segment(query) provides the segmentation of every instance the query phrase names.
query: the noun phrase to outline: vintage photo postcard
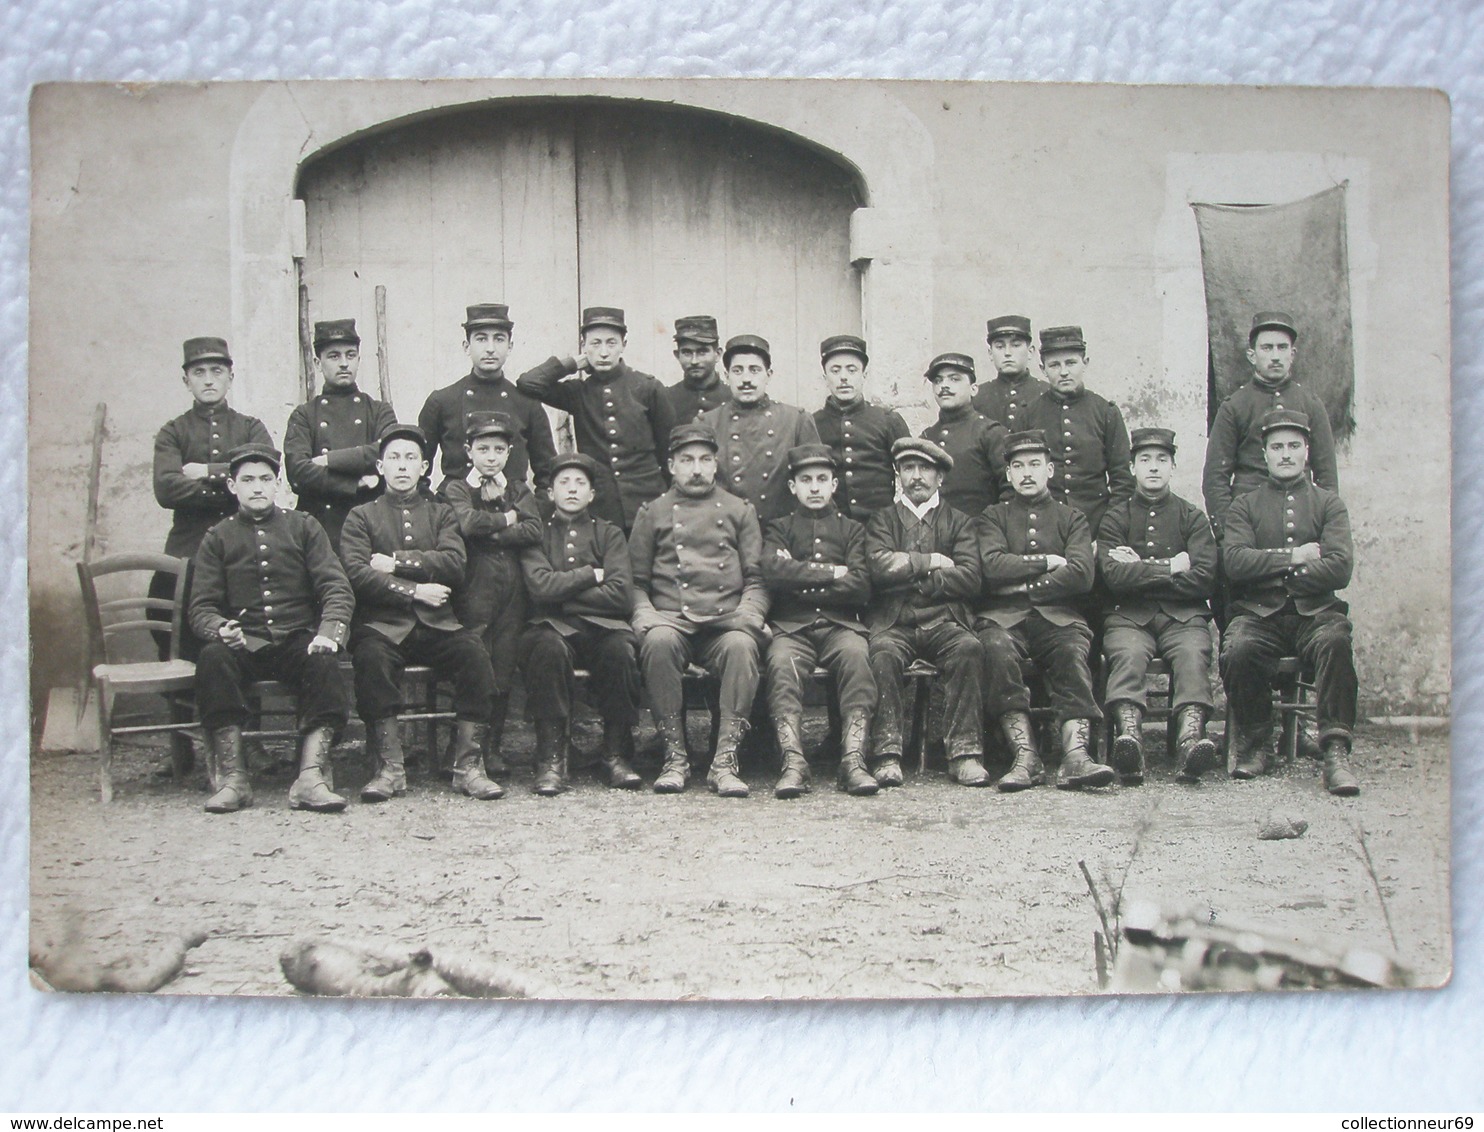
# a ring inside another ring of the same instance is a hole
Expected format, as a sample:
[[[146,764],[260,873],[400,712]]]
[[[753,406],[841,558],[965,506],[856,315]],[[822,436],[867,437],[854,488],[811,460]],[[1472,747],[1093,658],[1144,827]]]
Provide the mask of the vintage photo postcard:
[[[1450,528],[1448,102],[1439,92],[864,81],[460,80],[41,86],[33,94],[30,312],[31,980],[38,989],[176,994],[605,999],[885,998],[1439,986],[1450,978]]]

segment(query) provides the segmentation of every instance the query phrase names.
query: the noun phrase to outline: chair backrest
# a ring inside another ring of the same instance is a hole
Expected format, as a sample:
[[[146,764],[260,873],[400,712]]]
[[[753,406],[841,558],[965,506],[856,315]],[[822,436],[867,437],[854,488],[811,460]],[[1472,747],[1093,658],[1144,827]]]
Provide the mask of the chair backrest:
[[[169,659],[179,659],[181,634],[185,619],[184,601],[189,579],[190,560],[162,554],[135,553],[111,556],[91,562],[78,562],[77,568],[88,625],[93,662],[119,663],[126,659],[119,647],[126,638],[146,639],[145,634],[169,632]],[[132,573],[142,575],[127,587],[127,596],[99,600],[99,579]],[[163,575],[173,579],[169,598],[147,596],[155,575]],[[150,612],[167,613],[169,618],[148,616]]]

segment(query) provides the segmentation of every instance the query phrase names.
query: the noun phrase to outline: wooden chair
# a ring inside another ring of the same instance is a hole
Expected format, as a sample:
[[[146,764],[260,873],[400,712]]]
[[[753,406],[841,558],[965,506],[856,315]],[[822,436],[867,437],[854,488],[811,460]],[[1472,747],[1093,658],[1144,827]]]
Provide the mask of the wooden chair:
[[[1277,695],[1275,707],[1280,719],[1280,733],[1277,748],[1277,763],[1293,764],[1298,752],[1302,720],[1316,715],[1315,690],[1312,674],[1305,671],[1299,657],[1280,657],[1270,676],[1270,682]],[[1228,698],[1224,738],[1228,771],[1233,757],[1234,727]]]
[[[99,733],[99,777],[101,802],[113,800],[112,760],[114,736],[169,732],[173,737],[172,770],[178,782],[189,764],[187,734],[199,728],[194,718],[195,663],[179,658],[190,564],[189,560],[161,554],[122,554],[76,565],[89,629],[90,661],[98,709]],[[114,715],[118,696],[163,695],[168,702],[171,722],[119,725]],[[147,616],[152,611],[169,612],[169,660],[129,660],[124,644],[131,637],[140,644],[145,655],[158,656],[155,634],[163,630],[167,622]],[[174,583],[171,599],[144,597],[154,574],[173,575]],[[105,591],[111,591],[123,575],[140,575],[125,597],[100,597],[99,581],[106,578]]]

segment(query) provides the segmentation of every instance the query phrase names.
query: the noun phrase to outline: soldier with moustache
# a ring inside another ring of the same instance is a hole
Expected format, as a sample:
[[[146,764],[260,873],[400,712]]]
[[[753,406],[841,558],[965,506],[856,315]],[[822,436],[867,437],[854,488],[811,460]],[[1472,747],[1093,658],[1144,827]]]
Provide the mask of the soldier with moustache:
[[[584,309],[579,330],[581,357],[551,357],[517,379],[517,388],[535,399],[572,414],[577,450],[593,457],[602,469],[593,513],[629,530],[641,505],[665,492],[668,480],[663,461],[674,419],[671,403],[662,384],[653,376],[631,369],[622,359],[628,341],[625,314],[620,308],[594,307]]]
[[[208,813],[233,812],[252,805],[253,791],[241,732],[250,712],[242,691],[247,680],[271,680],[287,683],[297,693],[300,740],[300,771],[288,793],[292,808],[324,812],[344,810],[347,800],[334,792],[330,756],[334,736],[346,723],[347,703],[338,652],[347,639],[354,606],[351,586],[322,526],[303,512],[281,510],[275,501],[281,455],[270,446],[251,444],[232,449],[227,455],[228,487],[239,503],[237,512],[208,530],[197,552],[194,590],[189,611],[191,628],[203,642],[196,668],[196,704],[213,753],[214,792],[204,807]]]
[[[314,515],[324,527],[332,545],[338,548],[341,527],[351,508],[378,495],[382,486],[375,470],[378,437],[397,421],[392,407],[361,392],[357,385],[360,339],[353,319],[315,322],[313,333],[314,367],[320,379],[320,392],[293,410],[286,426],[283,455],[288,483],[298,495],[297,509]]]
[[[832,448],[841,479],[835,502],[843,513],[863,523],[876,511],[891,504],[895,488],[895,475],[891,460],[891,445],[911,433],[900,413],[870,402],[865,397],[869,360],[865,340],[853,335],[836,335],[825,339],[820,346],[822,374],[827,393],[826,404],[812,415],[821,441]]]
[[[675,424],[690,423],[701,414],[731,401],[731,390],[718,369],[720,340],[715,317],[698,315],[679,318],[675,323],[675,346],[674,355],[682,370],[682,380],[666,388]]]
[[[1058,502],[1048,488],[1053,472],[1050,447],[1040,429],[1011,434],[1006,445],[1007,477],[1014,495],[980,515],[978,533],[984,588],[975,627],[985,655],[986,709],[999,723],[1015,754],[1011,770],[996,783],[1001,792],[1015,792],[1044,782],[1044,767],[1037,751],[1029,717],[1030,700],[1021,665],[1032,658],[1042,675],[1060,728],[1063,756],[1055,784],[1062,789],[1110,785],[1114,769],[1094,761],[1089,754],[1090,721],[1101,718],[1092,687],[1089,658],[1093,634],[1078,604],[1093,585],[1094,557],[1087,521],[1080,509]]]
[[[464,378],[429,395],[418,417],[418,425],[428,439],[430,461],[441,455],[441,471],[445,481],[459,481],[470,469],[467,446],[469,421],[475,413],[505,412],[515,423],[507,474],[524,483],[529,469],[538,494],[548,487],[556,451],[550,419],[539,401],[516,388],[503,372],[513,345],[513,324],[506,304],[484,303],[466,307],[463,347],[472,368]]]
[[[977,378],[973,359],[965,354],[943,353],[933,359],[924,375],[930,386],[939,410],[938,420],[923,430],[922,436],[935,442],[952,456],[952,469],[942,478],[941,491],[948,504],[964,515],[976,517],[987,507],[994,505],[1006,488],[1004,469],[1004,445],[1007,432],[1003,425],[987,416],[972,405]]]
[[[1048,388],[1047,384],[1032,375],[1030,369],[1032,334],[1030,320],[1022,315],[1005,315],[987,320],[987,341],[991,361],[997,376],[976,391],[973,408],[990,419],[998,422],[1011,432],[1028,428],[1028,413],[1031,406]]]
[[[1314,483],[1306,466],[1313,423],[1305,413],[1286,408],[1268,413],[1261,424],[1268,479],[1236,500],[1228,510],[1222,554],[1230,585],[1229,614],[1220,660],[1237,751],[1231,777],[1247,780],[1265,774],[1272,737],[1271,675],[1279,658],[1294,654],[1313,672],[1324,786],[1332,795],[1358,795],[1361,786],[1348,766],[1358,697],[1348,605],[1336,593],[1350,583],[1354,555],[1348,511],[1336,493]]]
[[[719,443],[718,474],[720,485],[753,505],[762,524],[789,512],[787,452],[793,447],[821,441],[812,415],[800,408],[772,400],[766,391],[772,376],[770,345],[757,335],[739,335],[729,339],[722,357],[732,395],[732,401],[701,415],[699,421],[714,430]]]
[[[817,664],[831,672],[843,722],[842,753],[838,777],[839,788],[857,796],[877,793],[878,784],[865,766],[864,747],[877,696],[862,617],[871,595],[864,526],[839,512],[833,501],[839,483],[837,458],[826,443],[797,446],[789,451],[790,487],[797,503],[792,514],[768,523],[763,542],[762,574],[773,597],[769,623],[773,635],[767,651],[768,703],[783,760],[782,774],[775,788],[775,797],[792,798],[810,790],[810,771],[803,753],[801,737],[804,683]]]
[[[1178,781],[1192,783],[1215,764],[1218,748],[1204,733],[1213,708],[1210,687],[1212,651],[1210,598],[1214,590],[1218,563],[1217,546],[1205,513],[1169,490],[1176,457],[1175,433],[1163,428],[1134,429],[1131,444],[1135,492],[1131,499],[1112,503],[1104,515],[1097,542],[1098,565],[1112,598],[1103,624],[1107,679],[1103,705],[1114,716],[1116,730],[1111,761],[1125,784],[1142,783],[1146,769],[1141,730],[1146,703],[1145,682],[1149,661],[1158,654],[1169,662]]]

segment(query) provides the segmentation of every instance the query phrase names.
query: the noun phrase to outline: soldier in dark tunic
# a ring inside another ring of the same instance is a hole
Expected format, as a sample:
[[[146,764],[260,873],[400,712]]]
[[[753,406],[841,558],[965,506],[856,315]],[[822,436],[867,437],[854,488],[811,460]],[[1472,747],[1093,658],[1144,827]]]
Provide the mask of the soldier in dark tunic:
[[[298,495],[297,509],[313,515],[320,521],[337,550],[343,520],[354,505],[371,500],[381,492],[382,484],[375,470],[378,437],[397,420],[391,405],[364,394],[357,386],[360,341],[353,318],[314,323],[315,370],[320,376],[321,391],[293,410],[287,423],[284,441],[285,472],[290,486]]]
[[[997,375],[978,389],[974,399],[974,409],[1005,426],[1008,432],[1027,429],[1027,413],[1030,407],[1049,386],[1032,375],[1030,364],[1032,337],[1030,319],[1020,315],[1005,315],[987,320],[987,341],[991,361]]]
[[[864,747],[877,696],[862,615],[869,603],[871,591],[863,525],[841,514],[832,501],[838,485],[836,456],[826,444],[797,446],[789,452],[790,487],[797,501],[794,513],[769,523],[764,537],[762,571],[772,596],[770,619],[772,638],[767,652],[768,705],[784,761],[775,796],[790,799],[810,790],[810,771],[803,754],[801,736],[804,683],[817,664],[831,672],[843,722],[842,753],[838,778],[839,788],[860,796],[877,793],[878,784],[865,766]]]
[[[676,425],[690,423],[700,415],[731,400],[731,390],[719,369],[720,357],[720,340],[715,318],[708,316],[689,316],[676,319],[674,355],[682,370],[682,380],[665,388]]]
[[[1235,501],[1228,514],[1222,554],[1230,584],[1230,617],[1221,652],[1221,670],[1228,697],[1236,754],[1232,778],[1249,779],[1265,773],[1272,736],[1271,676],[1278,658],[1295,654],[1314,675],[1324,785],[1332,795],[1357,795],[1361,787],[1348,765],[1357,708],[1358,690],[1348,606],[1337,594],[1351,579],[1354,557],[1348,511],[1336,493],[1314,484],[1307,471],[1307,452],[1312,423],[1305,413],[1286,408],[1267,414],[1262,425],[1269,480]]]
[[[213,752],[214,792],[204,808],[211,813],[232,812],[252,805],[253,795],[241,732],[250,712],[242,691],[246,680],[272,680],[288,683],[297,692],[301,769],[288,794],[291,807],[330,813],[344,809],[347,800],[333,791],[330,752],[334,737],[346,722],[347,704],[338,651],[347,641],[354,603],[350,585],[321,525],[303,513],[283,511],[275,503],[280,454],[267,445],[246,445],[230,450],[228,487],[239,502],[238,511],[206,532],[197,553],[189,624],[204,643],[197,663],[196,692],[198,709]]]
[[[441,473],[446,480],[458,480],[468,472],[467,431],[470,418],[474,413],[505,412],[516,424],[507,474],[524,483],[529,471],[537,494],[548,488],[556,448],[549,416],[538,400],[518,390],[504,374],[504,367],[513,344],[513,325],[506,304],[486,303],[468,307],[464,324],[464,349],[472,365],[469,375],[429,395],[417,419],[430,444],[430,460],[441,453]]]
[[[998,501],[1006,489],[1003,448],[1007,433],[1005,427],[974,407],[972,400],[977,379],[973,359],[964,354],[944,353],[933,359],[925,374],[939,409],[939,420],[923,430],[922,436],[938,444],[953,458],[952,469],[943,477],[940,489],[946,502],[962,514],[973,517]]]
[[[1180,781],[1192,783],[1216,762],[1217,748],[1204,734],[1213,706],[1210,689],[1212,651],[1210,599],[1217,575],[1217,549],[1208,519],[1200,509],[1169,491],[1175,467],[1175,434],[1166,428],[1143,428],[1131,434],[1135,496],[1108,506],[1097,541],[1097,561],[1112,598],[1104,622],[1104,651],[1107,661],[1106,710],[1113,715],[1118,733],[1113,744],[1113,764],[1126,784],[1142,783],[1146,769],[1140,728],[1147,703],[1145,684],[1148,662],[1159,654],[1171,668],[1171,701]]]
[[[822,341],[820,348],[823,377],[828,393],[824,406],[812,415],[821,441],[832,448],[841,480],[834,504],[846,515],[864,524],[875,511],[890,505],[895,491],[895,475],[891,460],[891,445],[911,433],[900,413],[869,402],[865,397],[869,361],[865,340],[853,335],[836,335]]]
[[[538,544],[522,551],[521,563],[532,611],[519,645],[529,713],[535,720],[538,776],[534,789],[537,794],[554,795],[567,789],[566,763],[576,668],[588,669],[590,693],[604,724],[603,764],[611,789],[639,789],[643,782],[631,766],[640,699],[637,641],[629,624],[633,606],[631,566],[627,541],[619,527],[590,513],[600,467],[585,453],[561,455],[553,466],[553,514]]]
[[[602,469],[593,514],[629,529],[640,506],[664,492],[668,481],[664,458],[674,417],[665,389],[655,377],[629,368],[622,359],[626,343],[624,312],[617,308],[593,307],[584,309],[580,333],[581,358],[553,356],[517,379],[518,390],[572,415],[577,449],[593,457]]]

